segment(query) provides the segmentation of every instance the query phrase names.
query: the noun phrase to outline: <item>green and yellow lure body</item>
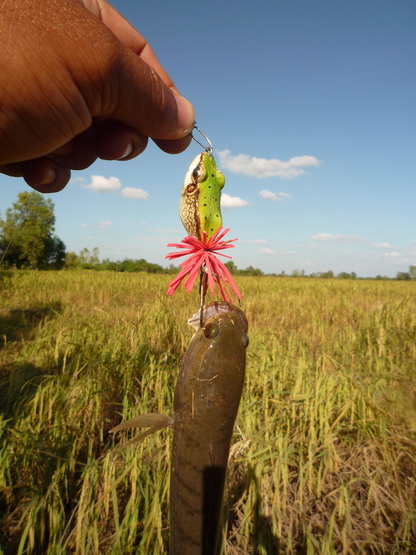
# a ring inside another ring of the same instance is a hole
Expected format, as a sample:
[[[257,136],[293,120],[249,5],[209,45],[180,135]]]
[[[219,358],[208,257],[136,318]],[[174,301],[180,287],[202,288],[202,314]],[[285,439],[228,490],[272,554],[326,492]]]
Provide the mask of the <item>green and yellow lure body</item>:
[[[189,235],[202,241],[203,235],[204,231],[209,239],[218,229],[222,224],[222,219],[220,205],[221,191],[225,183],[225,179],[223,175],[217,168],[215,160],[210,152],[205,151],[195,157],[189,168],[184,180],[181,197],[180,210],[180,216],[183,224]]]

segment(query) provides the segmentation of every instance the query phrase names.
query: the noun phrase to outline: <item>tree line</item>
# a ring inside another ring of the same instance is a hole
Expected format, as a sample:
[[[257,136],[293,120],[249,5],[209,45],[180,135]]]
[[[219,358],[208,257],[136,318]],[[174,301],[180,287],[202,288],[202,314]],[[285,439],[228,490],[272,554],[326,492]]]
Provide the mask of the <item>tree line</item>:
[[[87,248],[83,248],[80,253],[70,252],[66,253],[64,268],[69,269],[87,269],[99,271],[106,270],[125,272],[142,272],[155,273],[174,274],[178,272],[179,268],[172,264],[167,267],[164,267],[158,264],[148,262],[144,259],[135,259],[127,258],[118,261],[114,261],[107,258],[100,260],[99,255],[99,250],[96,246],[91,251]],[[238,269],[232,260],[225,264],[233,275],[240,275],[261,276],[265,274],[260,269],[250,266],[245,269]]]
[[[84,248],[78,254],[66,251],[66,247],[62,240],[55,234],[55,224],[54,205],[50,199],[46,199],[40,194],[36,192],[23,192],[18,195],[17,201],[6,211],[4,220],[0,216],[0,268],[13,269],[75,269],[106,270],[124,272],[140,272],[173,274],[178,272],[178,267],[171,265],[166,267],[140,259],[132,259],[128,258],[118,261],[113,261],[107,258],[100,260],[98,247],[90,249]],[[357,279],[357,275],[353,272],[342,272],[336,275],[330,270],[307,275],[304,270],[295,270],[287,277],[307,277],[327,279]],[[242,269],[237,268],[233,261],[229,261],[225,264],[233,275],[260,276],[265,275],[263,271],[252,266]],[[410,265],[408,272],[398,272],[395,279],[400,280],[416,280],[416,265]],[[385,276],[378,276],[374,279],[392,279]],[[288,276],[284,271],[279,274],[267,274],[271,275]]]
[[[158,264],[148,262],[144,259],[135,259],[127,258],[118,261],[114,261],[107,258],[100,260],[99,255],[99,250],[96,246],[91,251],[87,248],[83,248],[77,255],[75,252],[67,252],[65,259],[64,269],[85,269],[99,271],[137,272],[158,273],[176,273],[177,268],[172,265],[166,268]]]

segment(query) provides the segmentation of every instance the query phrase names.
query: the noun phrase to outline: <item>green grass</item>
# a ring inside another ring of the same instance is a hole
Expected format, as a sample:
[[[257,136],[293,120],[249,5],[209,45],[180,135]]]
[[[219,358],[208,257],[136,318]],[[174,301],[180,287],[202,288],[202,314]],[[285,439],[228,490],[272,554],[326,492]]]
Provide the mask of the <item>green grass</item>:
[[[243,306],[249,320],[250,342],[245,386],[230,457],[223,527],[223,553],[233,554],[308,553],[412,553],[416,542],[416,282],[239,277],[238,284],[244,293]],[[168,501],[171,429],[148,437],[136,447],[118,449],[123,436],[107,433],[118,422],[146,412],[170,412],[179,365],[192,334],[185,321],[197,309],[197,295],[180,292],[170,299],[164,295],[169,277],[161,275],[78,272],[18,272],[0,273],[0,550],[6,554],[121,553],[166,554],[169,541]]]

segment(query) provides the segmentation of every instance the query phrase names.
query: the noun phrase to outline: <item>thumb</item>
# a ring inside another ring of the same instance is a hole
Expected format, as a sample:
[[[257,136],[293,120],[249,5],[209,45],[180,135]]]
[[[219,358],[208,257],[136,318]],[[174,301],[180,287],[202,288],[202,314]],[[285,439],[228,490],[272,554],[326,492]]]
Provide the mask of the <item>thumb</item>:
[[[106,67],[100,71],[101,77],[99,95],[95,89],[83,93],[93,117],[102,116],[111,118],[120,121],[136,130],[139,134],[147,136],[153,139],[172,140],[182,139],[191,133],[195,117],[193,106],[187,99],[173,92],[162,80],[154,69],[128,48],[117,41],[116,52],[109,55],[106,62]]]
[[[125,57],[117,68],[118,77],[117,100],[114,105],[113,111],[108,115],[125,123],[136,129],[140,133],[154,139],[163,139],[167,140],[182,139],[191,133],[194,124],[195,116],[192,104],[184,97],[174,93],[162,80],[153,68],[131,51],[126,48]]]

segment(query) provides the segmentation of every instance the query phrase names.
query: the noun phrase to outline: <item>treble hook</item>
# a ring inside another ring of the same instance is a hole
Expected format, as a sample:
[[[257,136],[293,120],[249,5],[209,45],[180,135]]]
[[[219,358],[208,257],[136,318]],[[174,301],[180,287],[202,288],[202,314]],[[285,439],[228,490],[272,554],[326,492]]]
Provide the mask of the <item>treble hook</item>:
[[[194,125],[193,129],[197,130],[205,139],[208,142],[209,146],[207,147],[196,138],[192,132],[190,134],[193,140],[194,140],[211,156],[212,156],[213,150],[213,146],[211,142],[207,136],[200,128],[195,125]]]

